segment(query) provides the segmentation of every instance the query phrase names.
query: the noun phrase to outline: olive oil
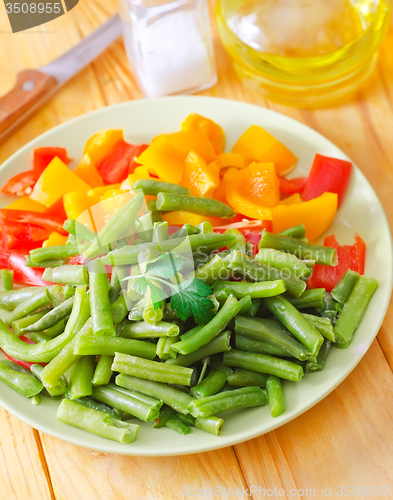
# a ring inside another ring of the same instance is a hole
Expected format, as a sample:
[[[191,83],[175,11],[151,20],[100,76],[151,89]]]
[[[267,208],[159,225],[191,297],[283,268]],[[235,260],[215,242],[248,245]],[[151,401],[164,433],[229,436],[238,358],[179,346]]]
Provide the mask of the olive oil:
[[[311,108],[331,106],[349,98],[371,79],[376,62],[378,48],[388,28],[390,20],[390,0],[218,0],[216,12],[219,30],[223,42],[234,63],[236,72],[243,82],[269,99],[292,106]]]

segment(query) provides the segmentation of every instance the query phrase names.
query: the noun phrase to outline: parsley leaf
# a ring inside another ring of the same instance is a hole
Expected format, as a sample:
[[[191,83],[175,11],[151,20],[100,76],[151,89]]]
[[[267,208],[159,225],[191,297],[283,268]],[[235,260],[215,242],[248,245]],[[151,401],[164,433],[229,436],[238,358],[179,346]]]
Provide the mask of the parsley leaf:
[[[145,275],[155,275],[160,277],[164,279],[170,279],[175,276],[177,272],[181,271],[186,261],[184,257],[169,252],[165,254],[161,255],[156,259],[146,265],[146,270]]]
[[[186,281],[178,285],[178,292],[173,295],[170,302],[172,308],[181,320],[186,321],[192,313],[197,324],[206,323],[212,319],[213,315],[212,311],[214,306],[212,301],[208,297],[212,292],[211,286],[206,285],[202,279],[196,278],[195,279]]]

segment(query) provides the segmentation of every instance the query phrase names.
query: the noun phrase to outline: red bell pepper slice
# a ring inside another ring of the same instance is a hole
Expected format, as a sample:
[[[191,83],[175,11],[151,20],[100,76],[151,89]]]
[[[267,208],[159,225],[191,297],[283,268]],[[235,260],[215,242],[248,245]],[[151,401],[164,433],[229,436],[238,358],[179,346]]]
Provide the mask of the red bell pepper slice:
[[[5,194],[9,194],[21,196],[31,193],[32,189],[37,181],[40,175],[39,173],[33,170],[29,170],[16,175],[10,179],[8,181],[2,188],[1,192]]]
[[[106,184],[113,184],[121,182],[127,177],[130,163],[134,157],[135,146],[128,143],[121,139],[96,163],[97,170]]]
[[[128,174],[129,174],[133,173],[136,167],[140,166],[140,164],[136,162],[135,158],[139,157],[147,148],[149,146],[146,144],[140,144],[142,145],[138,145],[134,146],[134,151],[133,156],[129,164],[128,170]]]
[[[0,218],[1,234],[3,242],[3,247],[9,249],[14,249],[26,252],[37,247],[41,246],[43,241],[48,238],[50,233],[46,229],[29,224],[25,224],[13,221],[12,221],[2,216]]]
[[[296,178],[288,179],[284,177],[279,177],[279,189],[281,193],[287,194],[291,195],[296,193],[300,193],[303,191],[307,181],[307,177],[300,177]]]
[[[272,225],[271,221],[254,221],[256,222],[260,222],[257,227],[248,226],[246,222],[243,227],[239,224],[234,223],[234,219],[231,219],[231,224],[228,224],[228,227],[223,226],[215,227],[214,226],[213,231],[219,233],[223,233],[229,228],[233,225],[237,226],[236,228],[242,233],[245,238],[246,242],[253,244],[253,250],[254,256],[258,251],[258,245],[261,237],[261,233],[263,230],[272,231]],[[246,218],[242,216],[242,219]]]
[[[45,286],[49,284],[49,283],[43,280],[42,275],[45,269],[37,268],[31,268],[26,266],[26,253],[17,252],[4,249],[0,249],[0,268],[10,269],[14,271],[14,282],[28,285]]]
[[[355,245],[346,245],[340,246],[334,235],[325,238],[324,245],[333,248],[337,248],[338,264],[336,267],[315,264],[312,277],[312,286],[319,288],[324,288],[329,291],[331,291],[348,269],[358,272],[360,274],[364,274],[365,256],[366,246],[362,238],[355,234]]]
[[[46,214],[46,216],[54,217],[59,220],[61,220],[64,224],[64,222],[67,218],[67,216],[64,207],[63,201],[63,197],[60,197],[57,201],[45,210],[44,214]]]
[[[57,157],[66,164],[70,163],[72,160],[68,156],[66,148],[54,147],[42,147],[33,149],[32,154],[32,163],[34,171],[40,175],[54,158]]]
[[[63,228],[64,220],[60,218],[44,213],[44,214],[27,210],[23,210],[1,209],[0,214],[8,219],[16,222],[36,225],[51,232],[55,231],[67,236],[67,232]]]
[[[3,350],[1,349],[6,358],[15,363],[29,370],[34,363],[16,359],[9,355]],[[36,343],[24,336],[20,336],[19,339],[29,344],[34,344]],[[45,363],[36,363],[42,365],[40,366],[44,366],[47,364]]]
[[[352,163],[347,161],[323,156],[316,153],[312,167],[306,182],[302,196],[303,200],[308,201],[321,195],[325,192],[337,193],[338,197],[338,207],[341,204],[348,184],[352,168]]]

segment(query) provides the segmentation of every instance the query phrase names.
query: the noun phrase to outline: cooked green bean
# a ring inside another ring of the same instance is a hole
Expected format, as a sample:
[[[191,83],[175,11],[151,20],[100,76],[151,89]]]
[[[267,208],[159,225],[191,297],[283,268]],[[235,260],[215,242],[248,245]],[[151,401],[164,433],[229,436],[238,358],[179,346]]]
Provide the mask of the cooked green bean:
[[[271,248],[288,252],[295,255],[300,259],[314,260],[318,264],[333,266],[336,266],[338,262],[336,249],[324,246],[313,245],[303,242],[298,239],[271,233],[263,229],[259,244],[259,248]]]
[[[43,386],[41,382],[31,374],[20,372],[15,370],[6,364],[0,361],[0,379],[10,387],[21,395],[25,397],[32,397],[40,393],[43,388]]]
[[[162,337],[158,338],[156,353],[160,360],[165,360],[171,358],[177,358],[177,353],[172,349],[172,345],[180,340],[180,335],[173,337]]]
[[[15,308],[11,314],[5,319],[5,324],[10,325],[15,321],[35,312],[40,309],[50,304],[51,299],[49,293],[48,288],[41,288],[33,295],[27,298]]]
[[[277,318],[308,351],[312,356],[317,356],[324,339],[320,333],[313,327],[291,303],[282,296],[277,296],[263,299],[264,306],[273,314],[277,317]]]
[[[24,317],[17,320],[13,321],[11,325],[13,333],[18,336],[22,335],[23,330],[24,331],[29,331],[25,329],[30,325],[34,325],[33,324],[44,316],[47,312],[48,311],[44,310]]]
[[[60,378],[54,385],[47,385],[45,388],[51,396],[56,397],[61,395],[65,393],[67,387],[65,382],[64,379]],[[31,373],[33,373],[41,382],[41,373],[44,368],[42,365],[38,364],[32,364],[30,368]]]
[[[234,296],[230,295],[223,306],[209,323],[208,323],[193,336],[172,345],[172,348],[177,352],[184,355],[194,352],[214,339],[217,335],[223,331],[231,319],[237,315],[241,308],[241,305]]]
[[[142,189],[145,195],[149,195],[156,196],[161,192],[171,193],[175,194],[186,195],[190,195],[191,193],[189,189],[178,184],[174,184],[166,182],[159,181],[148,179],[139,179],[134,182],[132,186],[133,190],[138,189]]]
[[[180,413],[187,414],[189,413],[188,408],[189,404],[195,399],[192,396],[172,387],[169,385],[139,378],[121,373],[116,378],[116,384],[127,389],[139,392],[146,395],[160,400],[164,403]]]
[[[196,374],[195,369],[158,362],[149,360],[135,356],[120,353],[116,353],[112,366],[112,370],[122,373],[153,381],[172,384],[185,385],[189,386],[195,384]]]
[[[3,287],[5,291],[9,291],[13,289],[13,285],[14,271],[9,269],[1,269],[1,280]]]
[[[246,315],[251,317],[255,317],[257,314],[262,304],[262,299],[252,299],[252,305]]]
[[[183,423],[177,416],[178,415],[173,415],[166,421],[165,426],[183,435],[184,435],[188,434],[192,432],[189,426]]]
[[[30,337],[31,340],[36,343],[44,342],[44,341],[46,342],[50,340],[52,340],[51,339],[41,332],[31,332]]]
[[[145,321],[128,324],[125,326],[122,332],[122,337],[137,339],[152,338],[169,337],[173,337],[178,336],[180,332],[180,328],[175,324],[162,321],[155,323],[150,323]]]
[[[63,228],[69,233],[76,237],[80,240],[89,244],[93,242],[96,236],[96,233],[78,221],[73,219],[68,219],[63,223]]]
[[[114,356],[115,352],[137,356],[152,360],[156,354],[156,344],[149,342],[138,340],[119,337],[98,337],[91,333],[84,333],[83,335],[79,335],[73,346],[73,351],[75,355],[101,355]]]
[[[181,227],[181,228],[170,235],[170,239],[187,236],[200,233],[200,229],[191,224],[187,223]]]
[[[354,287],[357,282],[360,274],[350,269],[348,269],[337,284],[335,286],[331,292],[332,297],[341,304],[345,303],[349,297]]]
[[[205,283],[210,284],[218,279],[222,279],[228,277],[228,273],[226,271],[226,266],[222,258],[218,254],[211,259],[211,260],[194,271],[194,273],[191,273],[184,278],[189,280],[194,274],[196,278],[204,279]]]
[[[160,410],[159,415],[155,420],[153,424],[153,428],[157,428],[164,427],[166,423],[176,412],[171,407],[164,405]]]
[[[239,302],[241,305],[242,306],[238,314],[242,316],[247,314],[251,309],[253,304],[252,301],[251,297],[248,295],[246,295],[246,296],[240,299]]]
[[[47,281],[55,283],[70,285],[74,286],[88,284],[88,275],[86,270],[82,266],[76,265],[65,265],[54,268],[47,268],[44,272],[42,278]]]
[[[44,334],[51,339],[52,339],[63,333],[65,329],[66,321],[63,319],[59,321],[59,322],[52,326],[44,330],[43,331]]]
[[[127,444],[133,442],[136,438],[139,426],[135,424],[123,422],[115,419],[109,415],[103,412],[88,408],[68,399],[64,399],[60,404],[57,411],[57,418],[61,421],[65,423],[88,431],[103,437]]]
[[[229,385],[234,386],[242,387],[253,386],[266,387],[266,382],[268,375],[248,370],[242,370],[238,369],[232,373],[227,376],[227,381]]]
[[[285,284],[283,280],[268,281],[264,281],[253,283],[229,281],[223,281],[219,280],[214,284],[213,291],[218,291],[221,289],[228,290],[238,299],[249,296],[251,298],[262,298],[274,296],[283,293],[286,289]]]
[[[355,332],[360,323],[369,302],[376,289],[378,288],[378,283],[376,279],[370,277],[364,276],[360,276],[344,306],[334,326],[334,331],[337,347],[346,348],[352,339]]]
[[[123,413],[125,417],[129,415],[111,407],[88,396],[85,397],[73,400],[73,402],[77,403],[85,407],[99,411],[105,413],[113,418],[117,420],[121,420],[121,416]]]
[[[128,267],[120,266],[114,266],[112,269],[111,275],[109,293],[108,291],[109,299],[111,304],[115,302],[123,291],[121,280],[127,277],[129,273]]]
[[[299,239],[305,237],[306,231],[304,224],[300,224],[287,229],[282,231],[278,233],[280,235]]]
[[[306,287],[306,283],[300,279],[292,276],[288,276],[287,273],[269,266],[264,265],[249,257],[241,253],[234,251],[232,251],[229,258],[225,261],[227,266],[234,271],[236,271],[244,277],[256,282],[283,280],[285,284],[288,293],[295,297],[299,297],[304,291]]]
[[[250,387],[245,387],[228,391],[224,391],[214,395],[192,401],[189,406],[189,412],[195,417],[209,417],[221,412],[237,409],[265,405],[267,402],[266,394],[262,391],[260,387],[252,386]]]
[[[42,261],[49,260],[63,259],[73,257],[79,254],[79,249],[78,245],[59,245],[55,246],[42,248],[38,248],[30,251],[30,259],[33,263],[37,263]]]
[[[285,403],[283,391],[281,382],[279,378],[273,375],[268,375],[266,382],[266,386],[268,397],[269,404],[272,417],[276,418],[282,414],[285,410]]]
[[[190,389],[190,394],[196,398],[200,398],[210,396],[215,394],[223,388],[227,380],[227,374],[225,370],[212,370],[206,378],[201,382],[195,386]]]
[[[8,291],[0,291],[0,308],[10,311],[14,310],[18,306],[24,301],[34,295],[39,291],[39,287],[28,287],[26,288],[21,288]],[[45,287],[40,287],[41,289]]]
[[[309,267],[294,255],[270,248],[261,248],[255,257],[255,260],[260,263],[285,271],[290,275],[299,278],[304,278],[310,274]]]
[[[143,318],[147,323],[153,324],[153,325],[162,321],[164,309],[164,302],[158,307],[154,304],[152,299],[150,286],[148,288],[144,297]],[[160,284],[155,283],[160,290],[161,288]]]
[[[319,331],[323,337],[333,342],[335,341],[335,338],[333,330],[333,325],[331,321],[327,318],[325,318],[309,314],[302,313],[302,315],[315,329]]]
[[[215,416],[205,417],[196,418],[194,426],[205,432],[218,436],[221,428],[224,422],[224,420],[218,417]]]
[[[309,309],[319,309],[323,307],[326,294],[326,289],[322,288],[315,289],[305,290],[302,295],[296,298],[286,295],[286,299],[298,310]]]
[[[93,391],[92,380],[95,367],[94,356],[82,356],[71,366],[70,382],[68,389],[68,395],[69,399],[77,399],[86,396],[90,396]]]
[[[56,259],[49,259],[38,262],[33,262],[30,255],[27,255],[26,258],[25,266],[27,267],[40,268],[53,268],[58,267],[63,265],[67,263],[68,258]]]
[[[219,201],[209,198],[191,196],[187,196],[171,193],[161,192],[157,194],[156,207],[158,211],[177,211],[181,210],[208,216],[227,218],[235,217],[235,214],[229,206]]]
[[[111,310],[112,314],[113,322],[115,324],[119,323],[126,317],[128,313],[128,309],[127,302],[123,294],[121,294],[111,306]]]
[[[189,414],[185,415],[178,412],[176,412],[176,416],[185,424],[189,426],[193,426],[195,422],[195,417]]]
[[[274,356],[283,357],[288,357],[288,352],[285,350],[267,343],[241,335],[237,334],[235,338],[235,347],[243,351],[252,352]]]
[[[93,324],[93,330],[95,335],[100,336],[115,336],[115,333],[113,319],[108,293],[108,282],[106,270],[104,265],[100,259],[95,259],[89,263],[89,283],[90,281],[89,293],[91,313]]]
[[[305,371],[308,372],[312,372],[319,371],[323,370],[327,356],[331,346],[331,342],[328,340],[326,338],[316,358],[310,359],[306,362]]]
[[[74,297],[71,297],[58,306],[48,312],[36,322],[21,329],[21,333],[28,332],[39,332],[47,329],[57,324],[61,320],[66,317],[71,313],[73,306],[74,301]]]
[[[94,373],[92,380],[92,384],[95,386],[105,385],[109,383],[113,373],[111,367],[113,362],[114,356],[110,355],[101,355],[96,365]]]
[[[163,220],[161,213],[157,210],[156,205],[156,200],[150,200],[147,202],[147,206],[152,218],[152,222],[162,222]]]
[[[290,361],[281,359],[267,355],[254,353],[244,352],[237,349],[231,349],[231,351],[224,353],[223,358],[224,365],[236,367],[276,376],[288,380],[297,382],[300,381],[303,375],[303,368],[297,364]]]

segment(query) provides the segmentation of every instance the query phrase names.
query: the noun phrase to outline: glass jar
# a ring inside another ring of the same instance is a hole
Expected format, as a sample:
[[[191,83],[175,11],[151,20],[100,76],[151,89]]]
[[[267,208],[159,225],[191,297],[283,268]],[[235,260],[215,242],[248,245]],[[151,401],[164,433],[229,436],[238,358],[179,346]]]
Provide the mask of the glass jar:
[[[206,0],[119,0],[120,12],[123,23],[123,35],[127,54],[136,79],[141,90],[146,97],[153,97],[176,94],[188,94],[203,90],[210,87],[216,83],[217,79],[211,36],[210,23]]]
[[[219,30],[223,43],[233,60],[236,72],[244,83],[271,100],[288,105],[307,108],[325,107],[341,103],[349,98],[371,79],[377,58],[377,51],[390,23],[390,0],[218,0],[216,12]]]

